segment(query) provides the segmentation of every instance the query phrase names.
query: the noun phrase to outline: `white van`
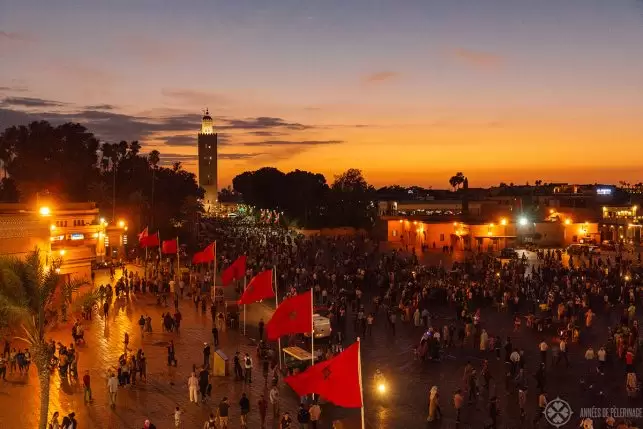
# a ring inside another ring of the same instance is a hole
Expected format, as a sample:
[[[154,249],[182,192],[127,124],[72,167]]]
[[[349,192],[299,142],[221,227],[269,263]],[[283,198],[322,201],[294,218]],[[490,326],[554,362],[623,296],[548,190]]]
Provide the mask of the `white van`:
[[[332,329],[331,328],[330,319],[322,316],[318,314],[313,314],[313,322],[314,338],[317,339],[327,338],[330,337]],[[310,335],[308,332],[305,336],[309,337]]]

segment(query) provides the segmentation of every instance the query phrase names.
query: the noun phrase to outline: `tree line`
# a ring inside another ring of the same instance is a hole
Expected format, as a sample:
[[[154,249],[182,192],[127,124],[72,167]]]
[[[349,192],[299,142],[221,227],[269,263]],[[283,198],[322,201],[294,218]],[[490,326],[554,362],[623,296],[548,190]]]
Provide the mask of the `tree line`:
[[[24,126],[13,126],[5,129],[0,135],[0,160],[3,170],[3,175],[0,185],[0,202],[32,202],[36,195],[50,194],[58,201],[82,202],[92,201],[97,203],[102,216],[113,220],[123,218],[127,220],[132,231],[138,231],[147,226],[152,230],[159,229],[164,237],[180,234],[187,240],[193,235],[188,233],[192,224],[203,209],[200,201],[204,195],[203,189],[199,187],[195,175],[183,169],[178,161],[170,167],[160,167],[160,153],[155,150],[146,155],[140,153],[141,147],[138,141],[102,142],[82,125],[77,123],[67,123],[55,126],[45,121],[37,121]]]
[[[359,228],[368,228],[372,226],[377,214],[375,188],[367,183],[360,170],[350,169],[336,177],[330,186],[322,174],[299,170],[286,173],[272,167],[265,167],[258,170],[245,172],[234,177],[231,188],[220,193],[220,201],[233,200],[239,193],[244,202],[258,209],[269,209],[283,213],[282,219],[290,226],[313,228],[340,226],[349,226]]]

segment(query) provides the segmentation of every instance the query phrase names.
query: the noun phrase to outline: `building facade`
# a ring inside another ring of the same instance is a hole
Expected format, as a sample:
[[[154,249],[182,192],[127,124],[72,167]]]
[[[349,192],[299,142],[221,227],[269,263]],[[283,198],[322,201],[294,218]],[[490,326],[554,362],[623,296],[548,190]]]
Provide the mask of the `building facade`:
[[[79,278],[90,279],[92,263],[97,260],[104,260],[106,252],[106,223],[99,218],[99,212],[95,203],[65,203],[31,207],[26,204],[0,204],[0,254],[22,258],[37,248],[40,252],[43,264],[48,267],[56,263],[61,274]]]
[[[204,205],[206,211],[211,211],[211,209],[216,203],[218,198],[217,167],[218,169],[218,136],[214,129],[213,120],[207,109],[202,119],[201,129],[198,135],[198,181],[200,186],[205,190]]]

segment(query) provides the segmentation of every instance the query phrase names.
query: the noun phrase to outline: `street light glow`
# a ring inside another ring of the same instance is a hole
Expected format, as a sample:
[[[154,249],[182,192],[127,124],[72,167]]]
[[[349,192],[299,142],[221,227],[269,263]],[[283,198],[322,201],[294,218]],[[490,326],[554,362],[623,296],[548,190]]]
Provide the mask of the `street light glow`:
[[[125,224],[126,223],[122,220],[120,220],[118,224],[120,228],[124,228]]]
[[[566,225],[570,225],[571,224],[571,220],[572,219],[569,218],[565,219],[565,223]]]
[[[42,206],[44,207],[40,207],[39,212],[41,216],[50,216],[51,212],[50,208],[46,206]]]
[[[522,226],[526,226],[528,223],[528,219],[525,217],[520,217],[519,220],[519,225]]]
[[[504,218],[502,218],[500,222],[502,224],[500,225],[506,226],[507,224],[507,220]]]
[[[61,249],[59,253],[60,253],[61,256],[64,256],[66,252],[65,249]]]

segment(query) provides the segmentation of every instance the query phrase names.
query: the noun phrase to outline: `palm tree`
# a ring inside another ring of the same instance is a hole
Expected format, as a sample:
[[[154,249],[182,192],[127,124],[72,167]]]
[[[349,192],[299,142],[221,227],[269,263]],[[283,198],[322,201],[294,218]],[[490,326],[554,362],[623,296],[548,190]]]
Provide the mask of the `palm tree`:
[[[74,293],[78,292],[82,286],[87,285],[87,281],[81,280],[74,278],[67,278],[61,286],[61,294],[62,298],[61,309],[61,315],[62,321],[67,321],[67,316],[68,310],[72,302]]]
[[[457,172],[456,175],[452,176],[449,180],[449,184],[453,187],[454,191],[458,188],[464,183],[465,177],[463,173],[461,172]]]
[[[54,352],[49,346],[45,338],[45,333],[48,323],[47,314],[51,309],[53,298],[60,278],[53,265],[47,269],[42,263],[39,250],[35,250],[23,260],[6,257],[0,258],[0,323],[11,324],[20,324],[22,331],[23,337],[16,337],[28,344],[32,359],[37,369],[40,387],[40,410],[39,429],[46,429],[47,425],[49,402],[50,373],[49,364]]]
[[[152,150],[148,156],[148,160],[152,169],[152,181],[151,204],[151,213],[150,228],[154,227],[153,226],[154,214],[154,201],[155,183],[155,179],[157,167],[160,161],[160,154],[158,150]]]

